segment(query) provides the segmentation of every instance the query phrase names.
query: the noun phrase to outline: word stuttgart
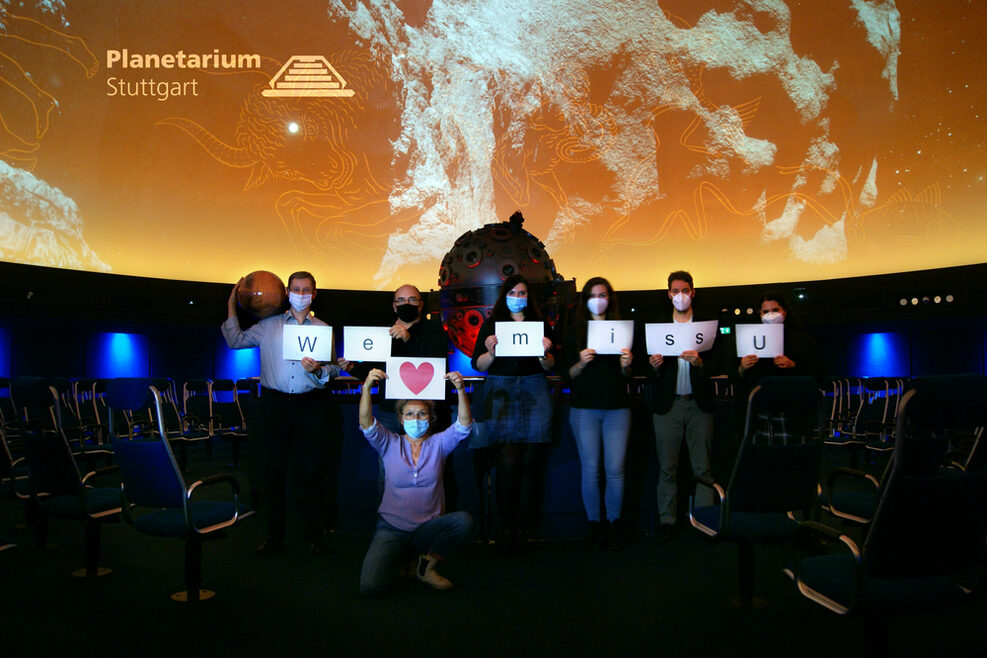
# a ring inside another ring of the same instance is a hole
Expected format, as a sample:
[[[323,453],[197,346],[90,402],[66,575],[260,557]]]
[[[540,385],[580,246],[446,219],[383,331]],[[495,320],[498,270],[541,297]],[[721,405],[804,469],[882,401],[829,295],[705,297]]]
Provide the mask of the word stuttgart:
[[[175,53],[131,53],[127,49],[106,51],[106,69],[111,70],[115,68],[136,70],[149,69],[189,69],[196,70],[219,69],[259,69],[261,65],[260,55],[220,53],[219,49],[214,49],[212,53],[187,53],[181,49]],[[164,101],[177,96],[198,96],[198,79],[179,81],[163,81],[152,78],[144,78],[133,80],[113,76],[106,79],[108,96],[152,97],[159,101]]]

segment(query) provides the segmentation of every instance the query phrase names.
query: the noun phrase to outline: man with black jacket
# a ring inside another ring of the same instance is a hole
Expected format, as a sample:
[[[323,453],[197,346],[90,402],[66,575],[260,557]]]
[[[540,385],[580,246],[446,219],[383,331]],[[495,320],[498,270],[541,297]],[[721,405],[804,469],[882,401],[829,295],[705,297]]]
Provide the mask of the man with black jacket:
[[[694,475],[711,477],[711,448],[713,432],[714,387],[709,377],[718,373],[720,365],[715,346],[711,351],[700,353],[694,350],[683,351],[678,357],[663,358],[661,354],[650,355],[648,373],[651,380],[651,397],[659,470],[657,498],[660,521],[658,540],[664,543],[674,535],[677,516],[677,474],[683,437],[687,446]],[[671,318],[665,317],[662,322],[692,322],[706,319],[694,314],[692,303],[695,296],[692,276],[686,271],[674,271],[668,277],[668,295],[674,309]],[[711,505],[711,489],[698,484],[696,492],[697,505]]]

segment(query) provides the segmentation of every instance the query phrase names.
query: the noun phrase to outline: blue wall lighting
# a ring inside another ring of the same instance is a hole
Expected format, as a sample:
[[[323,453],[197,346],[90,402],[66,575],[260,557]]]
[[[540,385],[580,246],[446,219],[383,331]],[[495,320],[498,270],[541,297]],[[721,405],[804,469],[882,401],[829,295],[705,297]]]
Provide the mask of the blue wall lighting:
[[[477,371],[472,368],[470,357],[466,355],[455,347],[453,347],[448,358],[448,365],[449,371],[458,371],[464,376],[483,376],[485,373]]]
[[[235,381],[239,379],[255,377],[259,376],[261,371],[259,348],[231,349],[227,347],[224,340],[219,339],[216,351],[215,379],[231,379]]]
[[[149,339],[144,335],[124,333],[99,333],[92,336],[90,343],[86,369],[89,376],[100,378],[129,377],[149,377]]]
[[[11,377],[11,357],[10,350],[11,336],[7,329],[0,327],[0,377]]]
[[[848,375],[859,377],[907,377],[911,375],[909,341],[907,335],[902,333],[868,333],[850,337],[848,356]]]

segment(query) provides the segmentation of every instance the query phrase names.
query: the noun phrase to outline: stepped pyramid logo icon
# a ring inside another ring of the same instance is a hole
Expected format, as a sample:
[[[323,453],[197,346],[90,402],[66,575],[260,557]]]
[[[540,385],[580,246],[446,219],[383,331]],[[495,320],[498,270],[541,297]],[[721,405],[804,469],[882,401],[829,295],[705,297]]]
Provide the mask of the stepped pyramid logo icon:
[[[291,57],[270,81],[270,89],[264,89],[261,94],[266,97],[352,97],[355,91],[346,88],[346,82],[332,66],[325,57],[318,55],[296,55]]]

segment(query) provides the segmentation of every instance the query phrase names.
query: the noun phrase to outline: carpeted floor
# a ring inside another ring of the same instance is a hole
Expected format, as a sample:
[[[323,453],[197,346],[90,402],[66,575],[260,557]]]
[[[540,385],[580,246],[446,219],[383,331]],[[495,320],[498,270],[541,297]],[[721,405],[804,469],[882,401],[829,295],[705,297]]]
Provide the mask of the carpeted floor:
[[[83,563],[81,525],[52,521],[52,547],[36,550],[31,529],[15,526],[23,521],[23,509],[16,501],[0,500],[0,530],[22,546],[0,553],[0,572],[3,582],[0,645],[3,656],[163,656],[167,655],[308,656],[616,656],[863,656],[864,621],[842,618],[804,600],[781,571],[792,555],[786,547],[758,548],[757,594],[768,603],[754,610],[730,605],[736,593],[736,546],[707,540],[694,530],[684,530],[668,544],[657,545],[650,537],[638,536],[620,551],[597,552],[580,540],[536,541],[528,555],[507,557],[486,544],[472,543],[440,568],[457,586],[449,592],[436,592],[406,580],[388,597],[366,600],[358,593],[358,574],[369,536],[336,533],[325,556],[308,555],[294,526],[285,555],[263,560],[252,553],[264,534],[264,519],[256,516],[204,548],[203,586],[216,591],[216,597],[194,606],[171,601],[168,595],[183,588],[183,550],[181,542],[149,538],[120,522],[103,526],[101,564],[113,568],[111,575],[86,581],[69,575]],[[894,618],[890,624],[893,656],[980,656],[987,653],[987,602],[982,598],[960,608]],[[222,469],[227,457],[220,448],[212,461],[195,463],[194,475]]]

